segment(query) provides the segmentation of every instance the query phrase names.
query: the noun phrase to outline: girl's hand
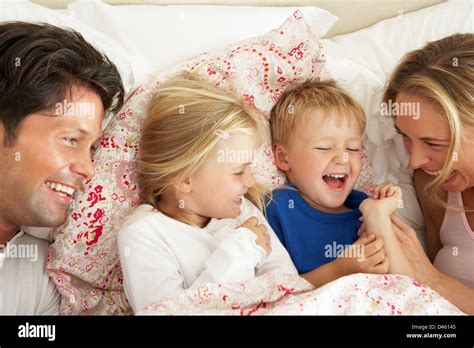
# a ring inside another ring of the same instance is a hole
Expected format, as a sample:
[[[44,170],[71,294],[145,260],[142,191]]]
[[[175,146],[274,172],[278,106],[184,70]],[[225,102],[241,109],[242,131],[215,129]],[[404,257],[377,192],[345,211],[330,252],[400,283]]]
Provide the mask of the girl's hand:
[[[248,219],[241,225],[238,227],[243,227],[248,229],[257,235],[256,244],[264,249],[267,256],[271,253],[272,250],[271,245],[270,238],[267,232],[266,226],[262,224],[259,224],[257,217],[253,216]]]

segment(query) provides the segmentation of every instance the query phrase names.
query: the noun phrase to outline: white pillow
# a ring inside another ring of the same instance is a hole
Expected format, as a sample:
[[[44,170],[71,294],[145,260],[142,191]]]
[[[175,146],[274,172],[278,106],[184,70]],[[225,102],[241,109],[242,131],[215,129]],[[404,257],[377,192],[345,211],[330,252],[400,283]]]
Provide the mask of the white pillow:
[[[403,55],[432,41],[460,32],[473,32],[473,2],[455,2],[443,3],[386,20],[364,29],[348,34],[334,37],[329,40],[321,40],[325,50],[328,71],[362,104],[367,115],[366,142],[369,159],[374,171],[374,182],[378,183],[386,181],[397,183],[402,187],[404,196],[404,208],[400,210],[400,215],[416,229],[421,240],[426,248],[423,219],[413,186],[412,177],[413,171],[407,167],[409,159],[404,148],[401,137],[397,137],[391,119],[380,116],[379,107],[385,85],[391,73]]]
[[[351,58],[369,68],[383,83],[405,53],[421,47],[427,43],[460,32],[473,32],[473,20],[474,2],[466,1],[451,1],[439,4],[382,21],[364,29],[349,34],[332,37],[331,40],[350,53]]]
[[[125,50],[115,41],[94,28],[88,26],[68,15],[64,15],[64,11],[55,11],[39,5],[29,2],[8,1],[0,0],[0,22],[11,21],[22,21],[40,23],[48,23],[60,27],[67,28],[71,28],[81,33],[86,40],[101,52],[105,53],[108,57],[117,67],[122,78],[126,95],[130,91],[134,83],[133,73]]]
[[[85,1],[68,4],[68,11],[77,19],[101,31],[121,44],[126,50],[129,56],[137,83],[142,83],[149,74],[163,71],[200,53],[204,50],[213,50],[241,40],[260,35],[277,27],[297,9],[293,7],[257,7],[192,5],[176,6],[134,6],[130,5],[122,6],[111,6],[98,1]],[[317,38],[324,36],[338,18],[325,10],[314,7],[302,7],[301,11]]]

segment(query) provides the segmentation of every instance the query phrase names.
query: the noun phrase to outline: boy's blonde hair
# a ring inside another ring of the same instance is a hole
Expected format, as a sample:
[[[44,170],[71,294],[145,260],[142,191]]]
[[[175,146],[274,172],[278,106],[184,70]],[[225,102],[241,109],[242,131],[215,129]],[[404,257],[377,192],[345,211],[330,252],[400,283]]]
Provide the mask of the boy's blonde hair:
[[[294,133],[296,126],[305,124],[309,114],[316,111],[321,113],[322,120],[324,121],[331,117],[337,117],[340,125],[345,119],[351,127],[353,121],[357,122],[363,132],[365,128],[365,114],[362,108],[350,95],[337,85],[334,80],[320,81],[311,80],[283,93],[271,112],[271,117],[270,121],[271,127],[272,142],[282,145],[288,145]]]
[[[384,103],[395,103],[398,94],[402,92],[421,96],[431,103],[439,112],[449,126],[451,137],[448,158],[440,174],[424,188],[432,201],[441,206],[447,208],[459,209],[449,206],[441,199],[439,190],[443,182],[448,178],[456,160],[454,155],[462,152],[461,146],[462,132],[463,128],[474,128],[474,34],[456,34],[451,36],[429,43],[422,48],[412,51],[405,55],[391,76],[383,98]],[[471,209],[463,209],[467,211],[474,211]]]
[[[261,115],[258,111],[247,106],[233,97],[207,83],[184,77],[176,77],[162,84],[151,98],[141,140],[137,179],[141,192],[141,201],[156,208],[161,195],[166,191],[173,188],[174,184],[181,182],[192,176],[210,155],[215,147],[221,139],[214,131],[223,131],[231,134],[243,133],[254,136],[258,144],[262,142],[264,129]],[[262,210],[264,189],[258,185],[248,189],[247,197]],[[175,217],[181,220],[186,218]]]

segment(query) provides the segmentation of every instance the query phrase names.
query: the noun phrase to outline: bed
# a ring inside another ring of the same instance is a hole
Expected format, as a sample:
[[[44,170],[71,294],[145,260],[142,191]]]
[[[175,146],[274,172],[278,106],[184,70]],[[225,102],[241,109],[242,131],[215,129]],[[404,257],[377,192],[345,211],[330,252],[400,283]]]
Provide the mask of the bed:
[[[61,314],[129,314],[130,310],[121,285],[122,277],[116,247],[116,230],[123,218],[137,203],[137,189],[133,179],[140,121],[143,115],[147,96],[160,82],[182,70],[196,71],[193,63],[209,62],[237,42],[249,42],[249,38],[263,36],[287,23],[294,37],[305,34],[298,31],[298,24],[288,24],[288,18],[301,16],[311,32],[305,42],[305,51],[317,61],[322,71],[307,71],[309,62],[301,63],[301,77],[307,78],[317,73],[322,78],[333,77],[362,104],[368,119],[365,137],[366,163],[357,188],[364,190],[369,183],[393,182],[403,187],[404,207],[399,213],[417,232],[422,243],[426,247],[422,214],[413,188],[411,169],[407,169],[408,159],[400,139],[396,135],[390,120],[379,115],[379,105],[386,79],[403,54],[431,41],[459,32],[473,32],[473,4],[469,1],[388,1],[384,2],[368,1],[327,2],[311,1],[286,2],[278,1],[243,2],[229,1],[213,2],[191,1],[170,5],[161,1],[128,1],[125,6],[118,1],[49,1],[1,2],[0,7],[0,21],[15,20],[38,21],[74,28],[83,34],[86,39],[106,53],[119,69],[128,93],[128,101],[117,115],[104,120],[104,144],[96,156],[96,178],[89,182],[82,198],[87,203],[73,205],[66,224],[54,230],[24,227],[30,234],[52,241],[48,271],[62,294]],[[245,313],[264,302],[269,304],[264,311],[261,306],[251,313],[288,314],[310,313],[325,314],[457,314],[457,310],[434,292],[406,277],[357,275],[339,280],[315,292],[305,284],[285,275],[277,275],[239,286],[228,285],[225,291],[231,292],[243,311],[233,311],[229,303],[218,302],[223,290],[202,289],[165,299],[151,307],[144,314],[186,314],[190,307],[196,313],[208,313],[211,309],[220,314]],[[269,156],[262,155],[260,178],[275,188],[285,181],[273,166]],[[258,92],[247,89],[241,93],[256,99],[257,107],[268,112],[272,102],[258,98]],[[214,294],[187,307],[178,305],[199,295],[204,290]],[[356,284],[363,284],[365,295],[352,300],[349,293]],[[101,170],[100,165],[114,163],[114,172]],[[315,306],[314,298],[324,299],[325,307]],[[382,298],[391,304],[387,307],[376,305]],[[271,293],[262,293],[262,289],[280,289]],[[250,297],[243,289],[253,289]],[[205,65],[212,70],[216,65]],[[110,146],[115,140],[117,148]],[[397,298],[397,292],[405,295]],[[339,307],[339,302],[347,304]]]

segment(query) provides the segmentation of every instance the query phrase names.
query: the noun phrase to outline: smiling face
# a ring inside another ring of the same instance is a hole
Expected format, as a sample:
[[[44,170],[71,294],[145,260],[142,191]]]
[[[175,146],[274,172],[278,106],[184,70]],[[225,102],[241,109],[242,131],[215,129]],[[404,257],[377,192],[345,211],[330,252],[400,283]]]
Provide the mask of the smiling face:
[[[438,175],[450,155],[449,150],[451,135],[450,129],[446,119],[424,98],[416,95],[410,95],[400,92],[396,99],[396,103],[418,103],[420,112],[418,116],[411,115],[396,117],[395,124],[398,133],[402,135],[404,144],[410,157],[410,166],[414,169],[419,169],[423,170],[434,177]],[[474,146],[472,140],[474,137],[474,129],[464,129],[461,141],[461,152],[455,155],[454,167],[446,181],[441,185],[445,190],[453,192],[461,192],[469,188],[474,186]]]
[[[194,223],[202,227],[206,225],[210,218],[235,218],[240,215],[240,210],[244,197],[248,190],[256,184],[252,170],[258,145],[252,136],[241,133],[232,135],[226,140],[221,140],[217,145],[210,156],[190,178],[181,195],[185,205],[184,211]]]
[[[91,150],[101,135],[101,127],[104,111],[102,101],[95,93],[80,87],[73,87],[66,109],[57,114],[58,108],[50,114],[38,113],[30,115],[20,124],[15,143],[8,148],[3,145],[5,134],[3,128],[0,124],[0,145],[3,149],[0,153],[0,176],[2,180],[0,187],[0,228],[16,228],[21,225],[28,226],[51,227],[61,225],[66,220],[68,207],[73,200],[75,193],[80,190],[85,180],[92,178],[94,171],[91,159]],[[92,113],[77,115],[72,111],[85,110],[74,106],[89,106]]]
[[[354,119],[350,127],[346,119],[340,120],[335,113],[324,121],[319,112],[312,112],[308,117],[306,124],[298,124],[287,146],[274,145],[276,163],[279,168],[284,171],[290,181],[305,197],[311,204],[321,211],[330,212],[337,212],[346,210],[343,204],[351,191],[361,171],[362,129]]]

